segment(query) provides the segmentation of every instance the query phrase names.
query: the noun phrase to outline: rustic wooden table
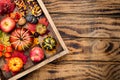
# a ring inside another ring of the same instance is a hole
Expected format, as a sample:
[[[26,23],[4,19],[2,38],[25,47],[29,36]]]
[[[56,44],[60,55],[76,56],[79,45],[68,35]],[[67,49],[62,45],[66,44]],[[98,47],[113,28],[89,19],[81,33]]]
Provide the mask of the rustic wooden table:
[[[52,62],[45,66],[31,73],[20,79],[21,80],[120,80],[120,0],[43,0],[46,6],[56,25],[70,52],[69,54]]]

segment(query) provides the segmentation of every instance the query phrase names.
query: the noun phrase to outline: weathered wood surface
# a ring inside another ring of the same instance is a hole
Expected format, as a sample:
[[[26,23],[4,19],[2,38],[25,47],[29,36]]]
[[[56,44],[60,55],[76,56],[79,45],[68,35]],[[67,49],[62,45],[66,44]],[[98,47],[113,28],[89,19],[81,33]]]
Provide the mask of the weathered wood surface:
[[[63,57],[58,59],[51,63],[35,71],[20,79],[21,80],[120,80],[120,0],[69,0],[43,0],[55,23],[68,48],[70,52],[69,54]]]
[[[68,36],[75,37],[109,37],[114,37],[119,38],[120,36],[120,26],[119,28],[120,22],[120,0],[108,0],[110,1],[104,0],[51,0],[44,0],[45,3],[48,10],[51,14],[51,15],[59,30],[63,35],[61,36],[66,37],[70,37]]]
[[[47,65],[40,69],[24,77],[24,80],[34,80],[32,79],[37,80],[120,80],[120,65],[118,64],[115,65],[111,64],[106,63],[108,64],[103,63],[105,64],[101,63],[103,64],[90,63],[84,62],[86,63],[76,62],[76,64],[73,60],[73,62],[64,63],[62,62],[59,64],[51,64]]]

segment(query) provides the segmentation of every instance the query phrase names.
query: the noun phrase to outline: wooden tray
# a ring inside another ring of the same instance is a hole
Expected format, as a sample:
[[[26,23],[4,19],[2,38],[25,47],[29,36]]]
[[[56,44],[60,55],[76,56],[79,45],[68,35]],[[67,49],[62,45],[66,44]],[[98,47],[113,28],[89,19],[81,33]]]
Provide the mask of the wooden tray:
[[[54,35],[54,36],[57,40],[59,44],[60,48],[60,51],[59,49],[57,54],[56,52],[56,54],[45,59],[41,62],[37,64],[33,64],[32,63],[30,64],[28,63],[27,62],[25,66],[27,67],[23,70],[23,71],[19,73],[14,76],[11,77],[11,76],[8,75],[10,74],[7,74],[3,72],[4,75],[8,76],[7,78],[9,80],[15,80],[33,71],[41,67],[54,60],[68,53],[68,50],[61,37],[54,23],[53,24],[53,19],[52,21],[51,17],[48,12],[43,2],[41,1],[43,0],[37,0],[44,14],[49,22],[49,26],[50,26],[49,30],[52,31],[50,34]],[[31,67],[31,64],[32,64],[33,65]]]

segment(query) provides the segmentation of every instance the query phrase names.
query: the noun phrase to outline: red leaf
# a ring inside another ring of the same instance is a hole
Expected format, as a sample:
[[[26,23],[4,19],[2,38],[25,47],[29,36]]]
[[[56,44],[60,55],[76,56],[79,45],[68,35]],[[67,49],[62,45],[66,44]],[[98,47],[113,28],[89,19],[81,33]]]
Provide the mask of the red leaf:
[[[40,23],[46,26],[47,27],[49,23],[47,20],[48,19],[44,17],[39,19],[39,23]]]
[[[11,2],[11,0],[0,0],[0,14],[2,15],[10,13],[14,11],[15,7],[15,3]]]
[[[28,23],[26,27],[26,28],[32,32],[35,32],[36,30],[36,25],[34,24]]]
[[[6,63],[9,63],[7,62],[11,59],[9,58],[5,58]]]
[[[24,64],[26,64],[27,60],[28,57],[25,55],[24,56],[24,52],[16,51],[14,51],[12,55],[12,57],[18,57],[22,59]]]
[[[11,0],[0,0],[0,3],[11,3]]]
[[[15,4],[13,3],[9,3],[11,4],[8,4],[10,12],[13,12],[15,8]]]
[[[2,70],[7,71],[5,72],[10,72],[8,65],[9,64],[4,64],[2,68]]]
[[[17,74],[19,72],[12,72],[12,74],[13,76]]]

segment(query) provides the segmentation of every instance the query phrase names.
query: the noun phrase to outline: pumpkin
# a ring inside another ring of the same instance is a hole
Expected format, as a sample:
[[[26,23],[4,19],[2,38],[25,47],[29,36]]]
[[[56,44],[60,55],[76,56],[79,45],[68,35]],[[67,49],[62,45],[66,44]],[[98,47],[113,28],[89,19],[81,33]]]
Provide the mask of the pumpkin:
[[[42,45],[42,47],[46,50],[52,50],[56,48],[57,43],[55,39],[53,37],[49,36],[45,38],[44,39]]]
[[[23,62],[21,58],[17,57],[13,57],[8,61],[8,65],[9,69],[13,72],[17,72],[20,71],[23,66]]]
[[[34,39],[32,34],[28,29],[24,28],[17,28],[11,33],[10,38],[10,42],[12,46],[15,50],[22,51],[24,51],[32,46],[33,42]]]

